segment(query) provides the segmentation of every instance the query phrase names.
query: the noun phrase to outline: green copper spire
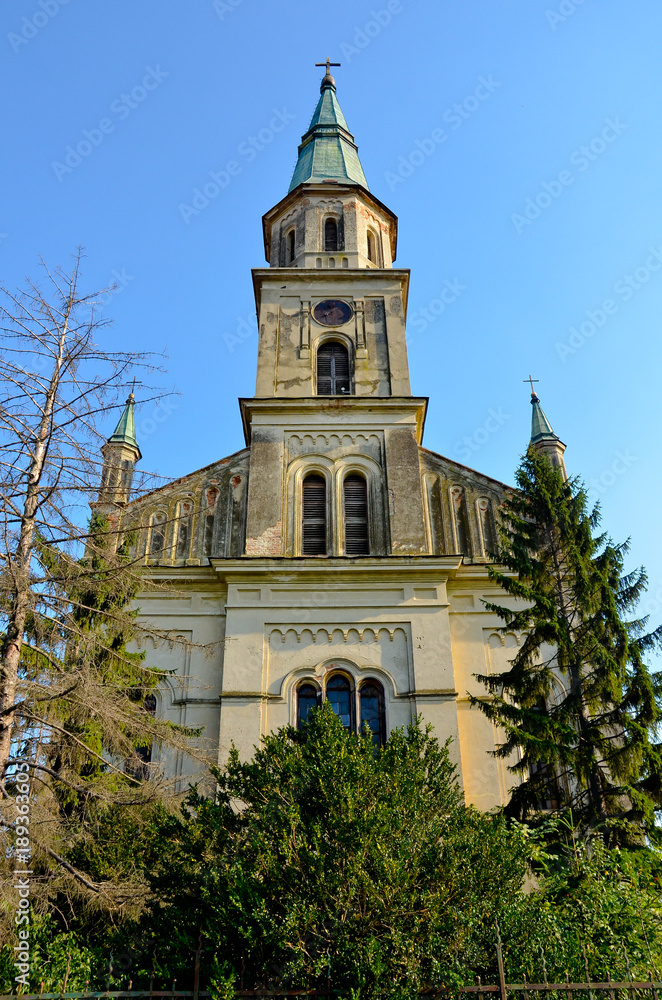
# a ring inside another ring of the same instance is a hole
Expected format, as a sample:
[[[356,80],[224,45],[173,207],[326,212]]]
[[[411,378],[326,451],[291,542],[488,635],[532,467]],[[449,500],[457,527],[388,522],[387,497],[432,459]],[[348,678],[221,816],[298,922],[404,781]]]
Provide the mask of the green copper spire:
[[[541,406],[539,398],[534,390],[531,397],[532,411],[532,420],[531,441],[532,445],[543,440],[551,440],[558,441],[560,440],[553,430],[550,423]]]
[[[132,391],[127,398],[124,410],[112,435],[108,440],[108,443],[113,443],[126,444],[139,450],[135,435],[134,405],[135,397]]]
[[[335,80],[330,73],[330,60],[326,60],[327,71],[320,86],[321,95],[308,129],[303,136],[298,152],[298,159],[289,189],[291,191],[302,183],[319,183],[329,180],[357,184],[369,191],[368,185],[358,155],[358,149],[350,132],[336,96]]]

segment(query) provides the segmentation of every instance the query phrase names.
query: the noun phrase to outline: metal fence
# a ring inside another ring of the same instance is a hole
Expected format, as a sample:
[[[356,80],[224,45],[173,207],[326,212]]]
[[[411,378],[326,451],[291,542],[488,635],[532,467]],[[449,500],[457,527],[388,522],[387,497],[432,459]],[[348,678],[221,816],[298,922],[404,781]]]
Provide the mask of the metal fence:
[[[455,986],[451,988],[427,988],[418,992],[417,997],[443,998],[458,997],[464,994],[476,996],[476,1000],[487,999],[498,993],[498,1000],[532,1000],[533,994],[547,994],[547,1000],[566,1000],[579,994],[578,1000],[596,1000],[608,994],[608,1000],[662,1000],[662,982],[654,980],[652,970],[648,981],[633,980],[630,974],[628,956],[625,950],[625,959],[628,970],[628,979],[617,981],[609,977],[603,982],[589,981],[588,964],[586,960],[586,979],[582,982],[570,982],[568,975],[563,982],[549,982],[545,973],[543,982],[528,982],[525,978],[520,983],[507,983],[501,942],[498,938],[496,947],[499,983],[493,984],[482,983],[479,977],[476,984]],[[205,991],[177,991],[175,981],[170,990],[115,991],[91,992],[25,993],[0,996],[0,1000],[103,1000],[107,998],[126,998],[130,1000],[151,1000],[156,997],[162,1000],[205,1000],[213,995]],[[283,990],[263,988],[250,990],[241,988],[234,993],[236,997],[268,998],[272,1000],[309,997],[321,1000],[344,1000],[345,990],[336,990],[330,985],[325,989],[301,989]],[[196,962],[196,981],[198,971]]]

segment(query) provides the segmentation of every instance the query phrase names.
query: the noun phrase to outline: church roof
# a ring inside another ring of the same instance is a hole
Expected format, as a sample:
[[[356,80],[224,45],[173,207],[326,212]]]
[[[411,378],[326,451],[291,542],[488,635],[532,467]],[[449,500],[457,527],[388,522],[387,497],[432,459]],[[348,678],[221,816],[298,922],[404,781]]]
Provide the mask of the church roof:
[[[119,443],[129,445],[139,450],[135,434],[134,401],[134,396],[131,392],[116,427],[112,435],[108,439],[108,443]]]
[[[368,185],[358,155],[358,150],[337,99],[334,79],[328,71],[321,83],[321,95],[307,131],[303,136],[298,152],[298,159],[288,191],[294,190],[301,183],[319,183],[329,179],[357,184],[368,190]]]
[[[533,444],[543,440],[560,440],[553,430],[550,423],[541,406],[537,394],[532,393],[531,403],[532,405],[532,419],[531,442]]]

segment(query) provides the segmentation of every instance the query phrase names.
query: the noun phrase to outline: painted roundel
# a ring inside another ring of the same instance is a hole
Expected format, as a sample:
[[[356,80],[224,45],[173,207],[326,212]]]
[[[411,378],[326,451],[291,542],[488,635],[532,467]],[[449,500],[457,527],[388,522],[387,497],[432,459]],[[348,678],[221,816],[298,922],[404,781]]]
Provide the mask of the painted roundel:
[[[336,327],[347,323],[353,317],[353,310],[351,306],[344,301],[335,299],[329,299],[320,302],[315,305],[313,309],[313,315],[315,320],[322,325]]]

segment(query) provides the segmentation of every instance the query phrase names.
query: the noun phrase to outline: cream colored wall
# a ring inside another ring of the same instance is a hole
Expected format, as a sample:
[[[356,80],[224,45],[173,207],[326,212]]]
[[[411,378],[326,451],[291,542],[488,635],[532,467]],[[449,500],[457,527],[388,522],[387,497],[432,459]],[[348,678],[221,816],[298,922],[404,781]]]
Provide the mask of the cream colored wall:
[[[472,674],[502,670],[517,644],[516,637],[500,637],[497,619],[483,608],[480,599],[497,597],[483,567],[463,567],[457,557],[411,559],[406,567],[399,558],[374,560],[374,566],[350,564],[340,559],[305,560],[305,566],[286,559],[214,560],[214,570],[172,598],[153,592],[140,598],[142,613],[159,633],[167,628],[171,641],[147,640],[148,663],[177,673],[165,683],[158,712],[175,723],[205,727],[198,746],[206,757],[223,764],[233,742],[244,760],[252,756],[263,735],[296,720],[296,685],[306,676],[322,682],[325,674],[340,668],[359,682],[371,676],[384,686],[387,732],[409,723],[417,714],[432,725],[440,742],[452,738],[451,750],[468,802],[486,810],[504,802],[513,780],[502,763],[489,755],[498,736],[483,715],[468,705],[466,692],[483,693]],[[163,765],[185,785],[205,771],[200,761],[164,754]]]

